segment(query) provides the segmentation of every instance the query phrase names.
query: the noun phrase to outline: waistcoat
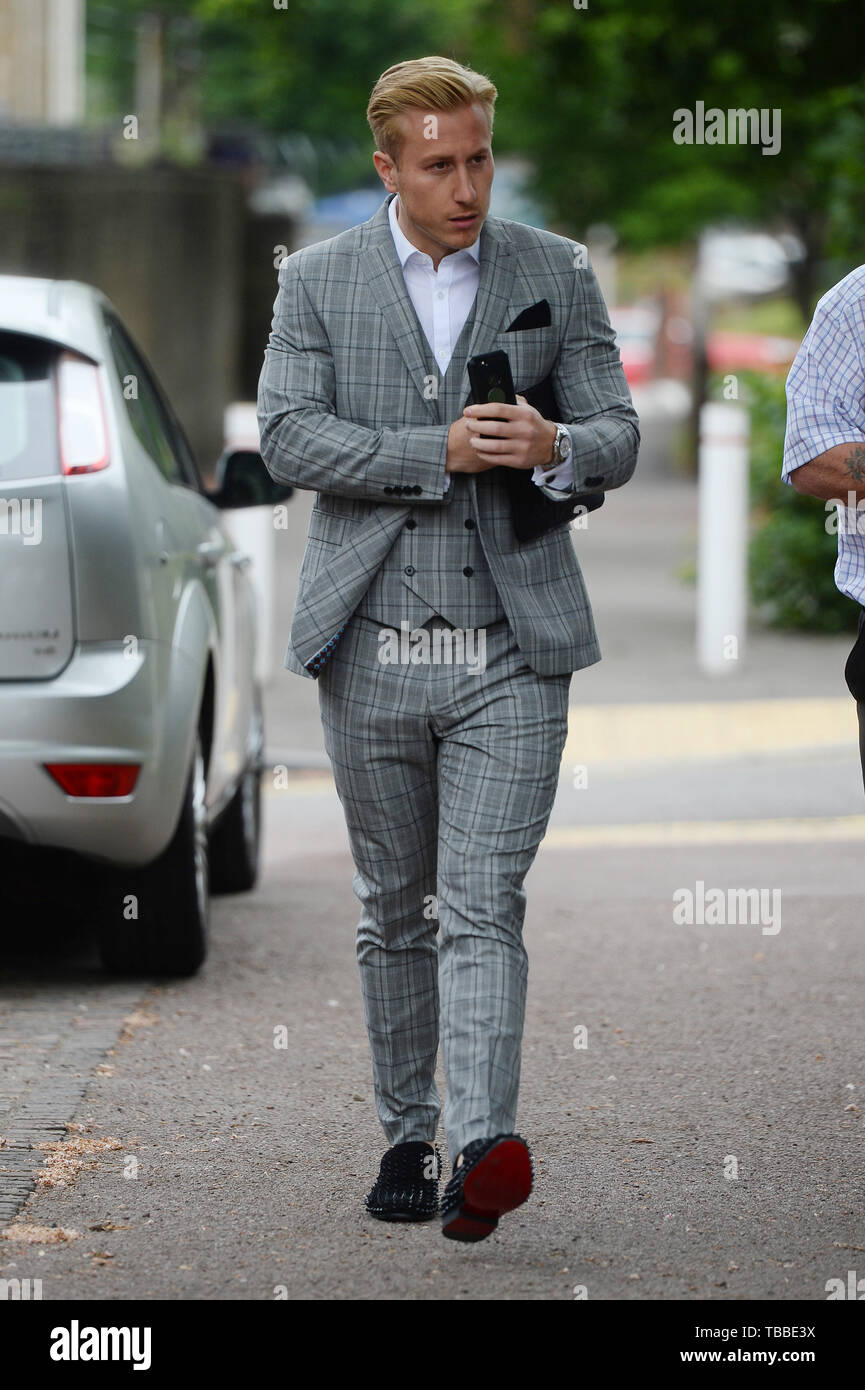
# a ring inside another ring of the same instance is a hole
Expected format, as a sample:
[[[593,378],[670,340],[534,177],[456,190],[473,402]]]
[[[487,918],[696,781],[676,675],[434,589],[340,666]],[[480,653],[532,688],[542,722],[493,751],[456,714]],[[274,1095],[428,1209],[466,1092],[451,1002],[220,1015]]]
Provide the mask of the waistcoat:
[[[413,510],[355,612],[398,630],[402,620],[417,628],[436,613],[461,630],[482,627],[506,617],[486,559],[480,537],[475,496],[484,494],[470,485],[470,474],[450,473],[452,500],[441,505],[424,505]],[[477,295],[443,377],[419,326],[426,350],[427,380],[437,392],[432,398],[438,423],[450,423],[461,415],[466,399],[460,399],[460,390],[475,314]]]

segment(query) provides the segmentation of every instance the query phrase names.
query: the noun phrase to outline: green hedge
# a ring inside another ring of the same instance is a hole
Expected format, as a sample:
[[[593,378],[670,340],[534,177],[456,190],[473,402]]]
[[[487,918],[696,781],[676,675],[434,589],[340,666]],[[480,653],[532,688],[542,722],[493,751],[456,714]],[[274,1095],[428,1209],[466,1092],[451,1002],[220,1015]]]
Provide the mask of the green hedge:
[[[821,500],[801,495],[780,480],[786,419],[784,378],[749,372],[738,372],[739,402],[749,410],[751,426],[751,533],[749,547],[749,582],[751,599],[767,627],[834,633],[856,630],[860,606],[839,592],[834,583],[834,569],[837,556],[837,536],[834,529],[826,531],[827,518],[832,516]],[[714,377],[711,382],[710,398],[723,400],[722,377]]]

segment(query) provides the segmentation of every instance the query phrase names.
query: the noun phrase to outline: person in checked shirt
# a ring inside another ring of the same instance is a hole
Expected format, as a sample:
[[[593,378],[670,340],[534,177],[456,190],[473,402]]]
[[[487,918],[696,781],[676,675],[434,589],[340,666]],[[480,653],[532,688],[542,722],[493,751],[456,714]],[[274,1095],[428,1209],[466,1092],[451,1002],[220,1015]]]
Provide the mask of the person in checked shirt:
[[[788,413],[781,479],[801,493],[836,503],[838,510],[838,556],[834,575],[838,589],[861,605],[858,635],[845,667],[846,684],[857,703],[860,752],[865,783],[865,559],[865,297],[865,264],[846,276],[819,300],[810,326],[790,370],[786,386]]]

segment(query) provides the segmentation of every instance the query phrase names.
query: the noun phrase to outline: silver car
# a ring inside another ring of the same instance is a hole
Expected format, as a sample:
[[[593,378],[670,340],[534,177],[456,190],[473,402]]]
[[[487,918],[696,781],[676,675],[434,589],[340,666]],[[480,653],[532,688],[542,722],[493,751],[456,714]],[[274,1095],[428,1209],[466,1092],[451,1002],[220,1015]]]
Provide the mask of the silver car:
[[[85,893],[107,969],[189,975],[205,956],[210,890],[244,891],[257,877],[263,732],[261,698],[254,674],[256,627],[247,559],[233,544],[220,509],[273,504],[292,492],[271,479],[257,453],[237,451],[220,459],[215,492],[206,493],[182,429],[152,371],[106,296],[79,282],[0,275],[0,898],[23,912],[49,890]]]

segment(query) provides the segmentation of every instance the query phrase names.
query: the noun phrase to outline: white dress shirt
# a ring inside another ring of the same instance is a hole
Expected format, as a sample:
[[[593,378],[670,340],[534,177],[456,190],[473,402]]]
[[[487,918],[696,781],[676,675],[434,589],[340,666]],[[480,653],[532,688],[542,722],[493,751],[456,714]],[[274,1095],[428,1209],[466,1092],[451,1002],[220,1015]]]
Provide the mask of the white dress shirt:
[[[419,321],[442,375],[446,373],[452,355],[476,296],[479,280],[479,236],[470,246],[443,256],[436,271],[430,256],[416,248],[404,234],[397,221],[398,201],[397,195],[391,201],[388,209],[390,225],[406,287]],[[573,479],[572,456],[564,462],[552,467],[535,466],[531,479],[540,486],[546,485],[565,490],[571,487]],[[445,490],[449,489],[451,476],[447,473]]]

